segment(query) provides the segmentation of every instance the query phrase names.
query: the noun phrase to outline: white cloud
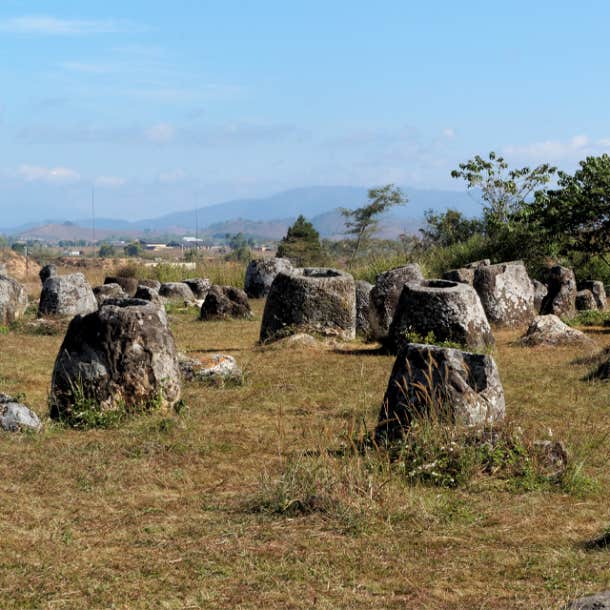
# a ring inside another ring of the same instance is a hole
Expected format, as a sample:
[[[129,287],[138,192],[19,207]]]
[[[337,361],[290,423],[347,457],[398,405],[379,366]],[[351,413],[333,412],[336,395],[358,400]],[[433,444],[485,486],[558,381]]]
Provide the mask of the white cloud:
[[[186,178],[186,174],[184,170],[180,169],[175,170],[166,172],[162,172],[158,174],[158,181],[165,184],[170,184],[178,182]]]
[[[174,138],[176,130],[173,126],[167,123],[159,123],[145,130],[145,135],[148,140],[155,143],[165,143],[170,142]]]
[[[135,28],[130,24],[113,20],[95,20],[63,19],[45,15],[29,15],[5,19],[0,21],[0,31],[19,34],[64,35],[83,35],[105,33],[114,33],[131,31]]]
[[[34,182],[39,181],[58,184],[64,184],[80,181],[80,174],[73,169],[62,167],[49,168],[24,164],[20,166],[18,172],[22,179],[28,182]]]
[[[122,186],[127,182],[124,178],[113,176],[100,176],[95,179],[95,185],[104,188],[117,188]]]
[[[445,138],[449,139],[453,139],[454,138],[456,134],[454,129],[452,128],[446,128],[442,130],[442,134]]]
[[[504,153],[508,155],[540,162],[551,161],[572,160],[576,157],[582,158],[585,154],[595,154],[598,146],[602,141],[597,145],[591,141],[589,137],[581,134],[573,137],[568,140],[548,140],[521,146],[508,146],[504,148]]]

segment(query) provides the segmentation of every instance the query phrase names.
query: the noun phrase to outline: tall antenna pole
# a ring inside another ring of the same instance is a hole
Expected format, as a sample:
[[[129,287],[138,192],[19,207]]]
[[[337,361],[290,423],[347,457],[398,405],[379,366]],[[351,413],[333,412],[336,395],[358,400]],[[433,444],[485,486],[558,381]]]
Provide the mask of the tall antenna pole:
[[[94,185],[92,185],[91,196],[91,204],[92,226],[92,242],[94,246],[96,240],[95,219],[95,206],[94,189]]]

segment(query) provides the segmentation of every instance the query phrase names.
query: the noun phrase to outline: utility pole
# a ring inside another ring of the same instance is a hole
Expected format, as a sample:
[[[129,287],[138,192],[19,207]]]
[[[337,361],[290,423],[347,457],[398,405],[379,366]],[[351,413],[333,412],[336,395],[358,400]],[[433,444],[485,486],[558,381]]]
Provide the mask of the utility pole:
[[[196,208],[195,213],[195,250],[199,250],[198,241],[198,211]]]
[[[96,238],[95,223],[95,204],[94,189],[94,185],[92,185],[91,196],[91,204],[92,226],[92,243],[94,247],[95,245]]]

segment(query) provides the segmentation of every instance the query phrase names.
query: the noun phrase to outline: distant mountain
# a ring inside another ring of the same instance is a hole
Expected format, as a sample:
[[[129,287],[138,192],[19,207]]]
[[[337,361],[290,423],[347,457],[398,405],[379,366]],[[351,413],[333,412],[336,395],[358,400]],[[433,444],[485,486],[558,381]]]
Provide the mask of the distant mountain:
[[[203,228],[215,223],[238,218],[243,218],[255,221],[266,221],[284,218],[294,218],[301,214],[311,219],[342,207],[352,209],[364,204],[367,200],[367,189],[363,187],[339,186],[309,187],[280,192],[267,198],[234,200],[187,211],[173,213],[157,218],[134,222],[132,226],[142,229],[159,230],[171,226],[194,230],[196,225]],[[466,192],[431,190],[423,190],[404,188],[409,200],[408,205],[392,210],[392,217],[411,221],[423,218],[423,214],[426,209],[442,210],[448,207],[454,207],[468,216],[478,216],[481,210],[480,199]]]
[[[71,222],[65,222],[63,223],[50,223],[29,228],[25,230],[13,234],[22,239],[31,240],[56,241],[77,241],[82,240],[89,241],[92,237],[92,227],[83,227]],[[140,232],[132,229],[130,231],[111,229],[100,229],[96,227],[95,235],[97,240],[103,240],[118,236],[128,238],[137,236]]]
[[[156,218],[132,222],[118,219],[102,218],[95,219],[96,237],[102,239],[112,236],[161,235],[180,235],[197,233],[201,236],[240,232],[263,239],[276,239],[284,235],[287,227],[300,213],[310,219],[323,237],[340,237],[344,231],[344,220],[338,208],[353,209],[367,203],[367,189],[363,187],[341,186],[321,186],[288,190],[264,198],[235,200],[186,211],[172,213]],[[437,211],[452,207],[470,217],[480,215],[481,204],[478,194],[465,192],[403,188],[409,200],[407,205],[392,209],[382,220],[379,235],[390,238],[402,233],[415,231],[423,223],[424,211],[430,208]],[[92,232],[92,219],[84,219],[68,223],[45,221],[37,225],[31,223],[17,228],[5,230],[5,233],[22,237],[55,240],[89,239]]]

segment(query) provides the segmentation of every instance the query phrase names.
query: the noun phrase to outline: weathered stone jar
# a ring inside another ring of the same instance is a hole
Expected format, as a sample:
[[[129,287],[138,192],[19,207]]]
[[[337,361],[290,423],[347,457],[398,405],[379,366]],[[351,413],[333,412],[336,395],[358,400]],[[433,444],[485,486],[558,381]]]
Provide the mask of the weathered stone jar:
[[[335,269],[325,268],[305,268],[279,273],[272,284],[264,310],[260,336],[261,342],[266,342],[297,333],[313,333],[348,340],[355,338],[356,322],[355,282],[350,274]]]
[[[40,298],[38,313],[38,317],[50,316],[71,317],[79,314],[83,315],[95,311],[99,306],[91,287],[82,273],[74,273],[62,276],[50,275],[44,282]]]
[[[414,419],[423,415],[441,423],[474,426],[492,425],[503,420],[505,416],[505,403],[503,389],[496,364],[491,356],[435,346],[411,343],[405,346],[398,354],[391,374],[378,420],[375,436],[379,443],[399,439],[409,427]]]
[[[390,326],[394,316],[405,283],[423,280],[423,275],[418,264],[409,264],[402,267],[395,268],[378,275],[369,297],[369,312],[370,334],[371,339],[383,342],[387,340]]]
[[[109,300],[101,304],[99,310],[84,316],[77,316],[71,321],[55,362],[52,378],[50,400],[51,416],[71,420],[85,404],[94,405],[99,412],[122,410],[135,411],[155,407],[167,407],[176,403],[180,397],[180,375],[174,339],[168,325],[164,309],[152,303],[136,299]]]
[[[534,293],[534,287],[524,265],[521,261],[516,261],[478,267],[475,271],[473,285],[479,296],[488,320],[491,324],[508,327],[515,327],[528,325],[535,316]]]
[[[0,326],[5,326],[11,324],[23,315],[28,305],[28,300],[27,293],[23,285],[22,285],[14,279],[6,275],[0,274]]]
[[[576,311],[576,299],[577,287],[574,272],[570,269],[559,265],[550,268],[547,282],[548,292],[542,302],[540,313],[544,315],[549,314],[553,314],[560,317],[571,317],[575,315]]]
[[[264,258],[260,259],[252,260],[247,267],[244,285],[244,289],[249,298],[261,298],[268,295],[273,281],[279,272],[289,271],[293,268],[289,259],[285,258]]]
[[[407,341],[405,337],[408,333],[413,332],[424,337],[430,332],[434,333],[435,340],[454,342],[471,349],[484,349],[494,344],[494,339],[478,295],[469,284],[436,279],[408,283],[404,286],[389,333],[388,347],[396,354]]]

